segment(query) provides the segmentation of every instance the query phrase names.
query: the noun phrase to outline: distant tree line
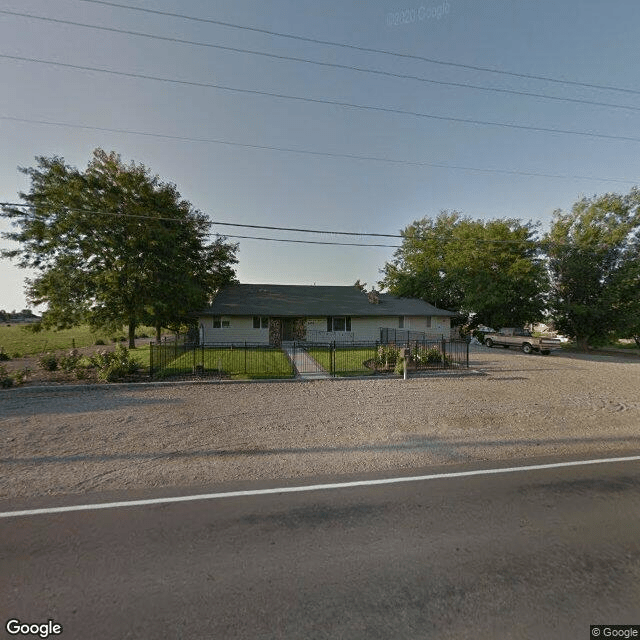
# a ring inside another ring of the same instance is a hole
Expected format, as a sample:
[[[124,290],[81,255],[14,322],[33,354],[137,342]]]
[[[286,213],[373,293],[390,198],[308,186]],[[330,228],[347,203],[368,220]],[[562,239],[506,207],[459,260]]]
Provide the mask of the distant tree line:
[[[33,313],[31,309],[24,309],[20,311],[12,310],[10,313],[4,310],[0,310],[0,322],[9,322],[17,320],[31,320],[39,318]]]
[[[539,321],[551,322],[559,332],[573,337],[581,348],[599,345],[613,338],[640,337],[640,191],[635,188],[627,195],[609,194],[580,199],[569,212],[555,210],[550,230],[540,235],[539,226],[516,219],[474,220],[457,212],[443,212],[434,219],[426,217],[412,223],[402,231],[402,245],[382,270],[383,277],[379,284],[395,295],[419,297],[437,306],[461,312],[460,321],[471,326],[518,326]]]

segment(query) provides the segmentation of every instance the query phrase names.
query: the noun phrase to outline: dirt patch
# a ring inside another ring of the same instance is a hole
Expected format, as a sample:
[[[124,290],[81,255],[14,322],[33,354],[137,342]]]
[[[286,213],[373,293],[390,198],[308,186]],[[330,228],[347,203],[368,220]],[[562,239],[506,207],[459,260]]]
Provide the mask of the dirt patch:
[[[94,384],[99,382],[95,370],[86,370],[85,378],[79,379],[74,372],[66,372],[59,369],[54,371],[48,371],[39,365],[40,354],[11,359],[0,363],[5,366],[9,374],[28,371],[25,381],[21,386],[30,386],[76,384]],[[72,351],[85,357],[89,357],[100,351],[113,351],[116,347],[115,343],[108,345],[95,345],[73,349],[51,350],[58,358],[69,355]],[[136,340],[136,346],[140,347],[149,344],[149,339]],[[149,376],[140,374],[136,379],[142,381],[147,381]],[[135,351],[132,352],[135,357]]]

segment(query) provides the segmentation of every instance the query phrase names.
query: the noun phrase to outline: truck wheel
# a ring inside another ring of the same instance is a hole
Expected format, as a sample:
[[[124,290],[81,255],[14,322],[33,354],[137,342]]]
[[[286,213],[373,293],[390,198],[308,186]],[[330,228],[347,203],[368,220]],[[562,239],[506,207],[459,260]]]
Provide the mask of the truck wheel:
[[[485,345],[490,348],[493,346],[493,340],[489,338],[488,337],[485,341]]]
[[[522,351],[526,354],[531,354],[533,350],[532,345],[528,343],[524,343],[522,346]]]

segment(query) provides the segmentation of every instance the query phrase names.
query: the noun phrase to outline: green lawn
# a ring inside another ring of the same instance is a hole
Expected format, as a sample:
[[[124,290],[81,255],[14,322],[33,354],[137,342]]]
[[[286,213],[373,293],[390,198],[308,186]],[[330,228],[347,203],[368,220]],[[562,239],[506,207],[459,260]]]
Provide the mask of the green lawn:
[[[37,334],[25,329],[26,325],[16,324],[7,326],[3,323],[0,327],[0,347],[11,357],[18,357],[37,354],[48,351],[85,347],[95,345],[96,341],[101,340],[107,345],[113,345],[112,337],[120,338],[125,336],[124,332],[114,336],[104,332],[92,332],[89,327],[85,325],[64,330],[57,331],[51,330],[43,330]],[[137,336],[143,334],[150,336],[156,335],[154,329],[149,327],[139,327],[136,332]]]
[[[237,379],[276,378],[289,378],[294,377],[294,370],[288,358],[281,350],[264,348],[239,349],[223,348],[209,348],[188,352],[172,360],[170,346],[168,352],[168,362],[158,377],[163,377],[177,375],[190,375],[194,373],[194,368],[203,365],[205,374],[214,375],[221,371],[224,376]],[[158,368],[157,356],[154,362],[154,369]]]
[[[359,347],[343,347],[337,346],[335,354],[335,372],[339,375],[347,376],[360,375],[372,375],[375,371],[365,366],[364,362],[373,358],[376,356],[377,351],[375,346]],[[311,348],[306,351],[313,358],[327,371],[331,371],[330,353],[328,348]]]

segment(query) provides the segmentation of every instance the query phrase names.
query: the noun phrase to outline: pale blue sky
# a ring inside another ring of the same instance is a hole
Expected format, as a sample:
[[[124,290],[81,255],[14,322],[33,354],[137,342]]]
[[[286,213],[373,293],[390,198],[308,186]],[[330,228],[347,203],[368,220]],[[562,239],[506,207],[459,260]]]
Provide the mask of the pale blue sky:
[[[13,201],[28,185],[16,166],[32,166],[36,155],[62,155],[69,164],[84,168],[95,146],[119,152],[124,160],[142,162],[166,181],[175,182],[183,196],[216,221],[394,234],[417,218],[453,208],[475,218],[515,217],[548,224],[554,208],[568,208],[581,196],[610,191],[625,192],[640,179],[640,142],[476,125],[159,82],[13,60],[0,57],[0,201]],[[4,0],[0,9],[34,15],[422,77],[634,107],[636,111],[444,86],[88,29],[0,13],[0,54],[110,69],[144,75],[468,119],[640,138],[640,93],[608,91],[483,72],[312,43],[75,0]],[[401,1],[237,0],[230,2],[195,0],[119,0],[123,4],[471,65],[640,91],[640,8],[636,1],[496,0]],[[240,240],[238,276],[242,282],[351,284],[357,279],[374,284],[393,249],[325,246]],[[524,176],[308,155],[22,122],[7,117],[332,153],[491,169],[616,179],[623,182]],[[19,309],[27,305],[23,291],[25,272],[1,261],[0,308]],[[354,239],[218,227],[222,233],[283,238],[367,242],[367,238]],[[393,25],[392,13],[412,8],[414,23]]]

